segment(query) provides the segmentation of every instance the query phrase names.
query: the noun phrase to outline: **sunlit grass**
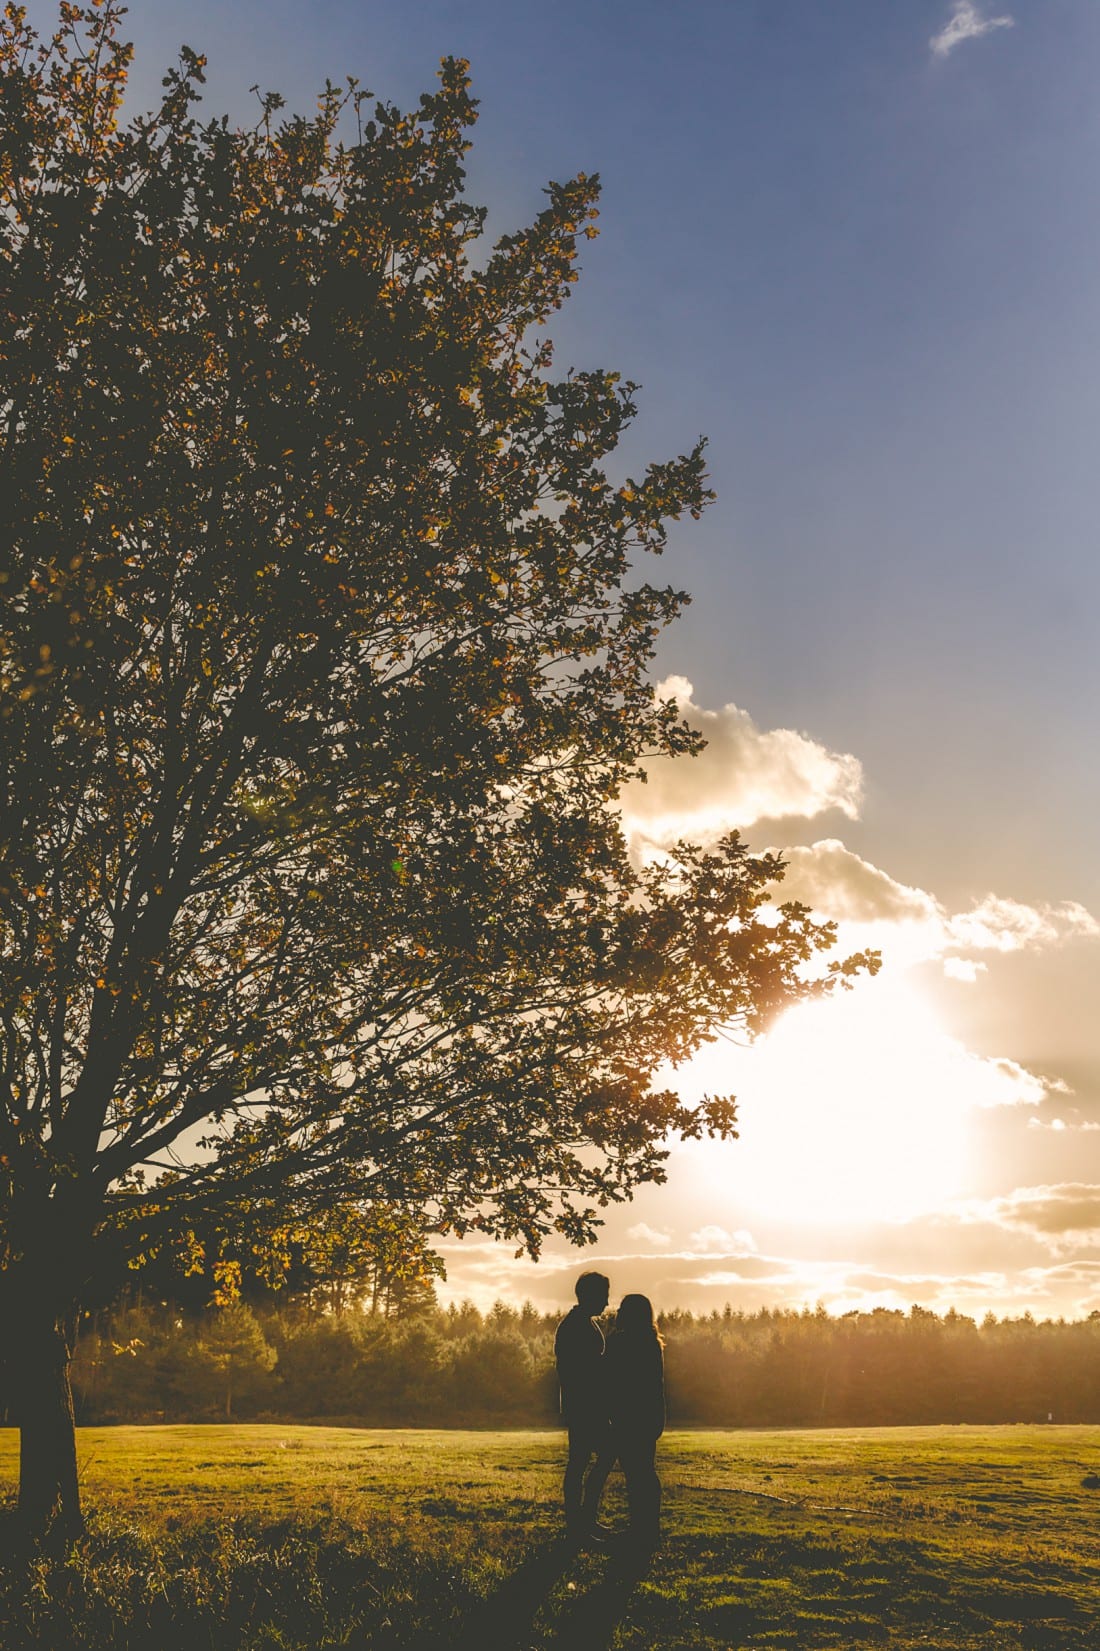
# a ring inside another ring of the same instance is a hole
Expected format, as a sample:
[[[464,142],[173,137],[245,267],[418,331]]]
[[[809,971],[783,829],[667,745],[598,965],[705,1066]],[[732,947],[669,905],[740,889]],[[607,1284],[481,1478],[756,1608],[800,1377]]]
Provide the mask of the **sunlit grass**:
[[[632,1573],[601,1554],[569,1555],[556,1547],[562,1440],[558,1433],[391,1431],[275,1426],[82,1429],[79,1451],[91,1533],[68,1561],[45,1557],[9,1563],[3,1591],[0,1642],[6,1651],[53,1646],[243,1651],[258,1648],[445,1646],[672,1648],[905,1646],[992,1651],[1084,1651],[1100,1643],[1100,1492],[1082,1483],[1100,1469],[1100,1428],[1036,1427],[672,1433],[661,1444],[666,1539],[648,1572]],[[14,1486],[15,1435],[0,1433],[0,1490]],[[605,1514],[615,1523],[625,1519],[621,1487],[613,1482]]]

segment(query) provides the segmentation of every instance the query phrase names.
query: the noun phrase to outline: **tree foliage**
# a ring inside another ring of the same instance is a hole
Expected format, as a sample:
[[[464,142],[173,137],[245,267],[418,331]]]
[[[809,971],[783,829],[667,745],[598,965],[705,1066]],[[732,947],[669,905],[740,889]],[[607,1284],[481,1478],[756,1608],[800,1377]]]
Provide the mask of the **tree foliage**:
[[[648,754],[689,753],[696,739],[647,685],[653,643],[685,598],[632,576],[632,563],[663,548],[668,524],[707,502],[702,448],[618,482],[603,467],[634,411],[634,387],[607,370],[554,375],[543,327],[574,281],[578,240],[594,233],[596,178],[553,184],[533,225],[485,247],[483,210],[464,199],[463,161],[475,112],[464,62],[445,60],[437,89],[409,113],[329,83],[311,117],[287,116],[269,94],[251,130],[196,114],[205,60],[185,47],[155,110],[120,123],[129,52],[110,1],[62,8],[57,36],[41,43],[11,4],[0,27],[0,390],[5,477],[0,503],[0,1245],[7,1263],[7,1310],[53,1315],[122,1266],[207,1229],[223,1213],[275,1246],[338,1202],[414,1211],[430,1230],[486,1229],[536,1250],[547,1231],[589,1239],[603,1204],[660,1175],[664,1135],[733,1129],[729,1099],[692,1110],[650,1081],[661,1062],[685,1058],[716,1023],[757,1028],[806,986],[800,973],[833,935],[802,909],[767,904],[781,863],[732,839],[640,869],[628,859],[614,799]]]

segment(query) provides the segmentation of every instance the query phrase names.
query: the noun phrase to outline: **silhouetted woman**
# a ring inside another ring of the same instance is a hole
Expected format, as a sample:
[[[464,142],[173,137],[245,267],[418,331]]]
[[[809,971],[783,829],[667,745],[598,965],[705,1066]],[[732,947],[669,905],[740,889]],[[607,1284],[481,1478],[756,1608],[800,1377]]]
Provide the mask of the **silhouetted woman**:
[[[630,1515],[630,1539],[648,1547],[656,1546],[659,1536],[661,1488],[655,1465],[655,1445],[665,1426],[662,1340],[657,1330],[650,1300],[641,1294],[624,1296],[608,1339],[605,1361],[613,1445],[625,1477]]]

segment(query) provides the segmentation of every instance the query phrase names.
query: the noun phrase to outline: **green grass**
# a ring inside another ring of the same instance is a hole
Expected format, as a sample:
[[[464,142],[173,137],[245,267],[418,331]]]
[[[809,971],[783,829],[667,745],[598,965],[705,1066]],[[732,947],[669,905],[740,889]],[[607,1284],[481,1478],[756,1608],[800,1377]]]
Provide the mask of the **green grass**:
[[[1094,1651],[1100,1643],[1100,1491],[1081,1482],[1100,1471],[1100,1428],[1034,1427],[670,1433],[658,1453],[665,1494],[665,1541],[645,1571],[601,1554],[570,1554],[556,1542],[563,1437],[549,1432],[378,1431],[284,1426],[84,1429],[78,1437],[90,1532],[71,1555],[23,1554],[0,1572],[0,1643],[5,1651],[72,1646],[75,1651],[321,1651],[332,1646],[391,1651],[398,1647],[592,1651],[762,1651],[766,1648],[922,1647],[950,1651]],[[15,1435],[0,1432],[0,1492],[10,1497],[15,1477]],[[625,1519],[621,1487],[613,1479],[604,1514],[614,1523]]]

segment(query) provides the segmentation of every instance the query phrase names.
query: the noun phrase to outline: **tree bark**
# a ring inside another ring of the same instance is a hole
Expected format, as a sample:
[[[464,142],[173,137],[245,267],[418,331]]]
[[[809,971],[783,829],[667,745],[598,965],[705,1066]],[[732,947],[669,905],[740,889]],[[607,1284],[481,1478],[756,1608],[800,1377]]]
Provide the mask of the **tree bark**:
[[[57,1528],[67,1534],[78,1534],[83,1528],[75,1440],[75,1422],[70,1380],[71,1332],[68,1313],[53,1312],[47,1304],[31,1301],[23,1303],[23,1311],[7,1315],[6,1334],[11,1338],[8,1355],[15,1415],[20,1431],[20,1475],[18,1507],[19,1522],[33,1535]]]
[[[42,1327],[35,1350],[28,1359],[20,1412],[20,1467],[19,1514],[26,1525],[37,1532],[58,1523],[66,1532],[77,1532],[83,1527],[76,1456],[75,1425],[70,1378],[71,1349],[65,1327],[56,1321]]]

